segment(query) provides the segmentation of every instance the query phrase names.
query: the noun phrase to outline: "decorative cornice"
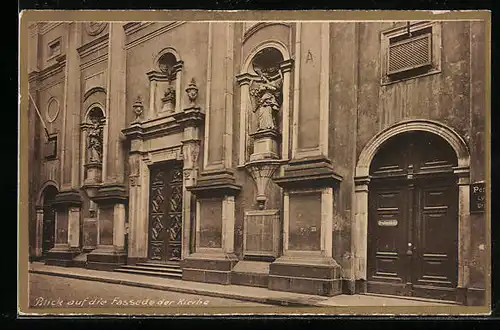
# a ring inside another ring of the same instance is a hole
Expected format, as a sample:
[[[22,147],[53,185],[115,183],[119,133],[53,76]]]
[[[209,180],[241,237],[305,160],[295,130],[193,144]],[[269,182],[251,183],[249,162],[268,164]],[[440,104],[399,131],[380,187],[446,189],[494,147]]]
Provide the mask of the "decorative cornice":
[[[99,204],[108,204],[125,203],[128,199],[127,191],[124,185],[118,184],[107,184],[99,187],[96,196],[94,197],[94,201]]]
[[[276,184],[285,189],[300,189],[324,187],[339,184],[342,180],[342,176],[338,174],[334,171],[330,160],[322,157],[313,157],[308,158],[292,160],[285,166],[283,175],[278,177],[273,178],[273,180]]]
[[[241,186],[235,183],[234,175],[235,174],[228,170],[218,170],[220,171],[203,172],[200,177],[197,181],[196,185],[189,187],[185,188],[195,195],[200,198],[217,197],[230,196],[234,196],[238,194],[241,190]]]
[[[55,22],[51,23],[42,23],[41,27],[40,28],[40,32],[42,35],[45,34],[58,26],[63,24],[65,22]]]
[[[82,202],[82,199],[80,194],[79,191],[75,190],[70,190],[68,191],[62,191],[57,194],[52,204],[54,207],[59,208],[73,206],[77,206],[77,207],[81,206]]]
[[[66,64],[66,56],[64,55],[59,55],[56,59],[56,63],[50,66],[45,68],[42,70],[38,72],[38,76],[37,79],[41,81],[59,73],[62,73],[64,68]]]
[[[122,133],[129,139],[148,139],[157,136],[161,136],[168,135],[181,132],[183,127],[174,119],[174,114],[169,114],[171,115],[165,117],[159,118],[144,122],[136,122],[132,123],[129,127],[122,130]]]
[[[77,48],[77,51],[80,57],[82,58],[94,53],[99,50],[106,48],[107,48],[108,45],[109,33],[107,33],[102,36],[95,39]]]
[[[127,42],[125,46],[126,49],[129,49],[138,45],[144,42],[154,38],[164,33],[185,23],[184,21],[175,21],[152,32],[143,36],[141,36],[136,39]],[[156,23],[139,23],[142,25],[134,25],[130,26],[130,29],[125,31],[126,35],[129,36],[136,32],[154,24],[159,24],[155,22]],[[133,27],[137,27],[134,30]]]
[[[187,108],[180,112],[174,113],[173,116],[176,121],[180,126],[185,127],[201,127],[203,124],[206,115],[202,112],[200,107],[190,107],[192,108]]]

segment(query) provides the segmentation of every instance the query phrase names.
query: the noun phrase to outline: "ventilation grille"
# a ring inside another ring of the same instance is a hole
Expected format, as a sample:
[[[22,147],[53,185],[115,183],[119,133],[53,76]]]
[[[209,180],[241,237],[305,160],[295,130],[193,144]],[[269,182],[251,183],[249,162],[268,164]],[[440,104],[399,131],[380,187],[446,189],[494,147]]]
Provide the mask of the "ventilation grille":
[[[431,65],[432,61],[431,50],[431,33],[423,35],[414,38],[398,42],[389,45],[388,60],[388,75],[399,73],[406,71]]]

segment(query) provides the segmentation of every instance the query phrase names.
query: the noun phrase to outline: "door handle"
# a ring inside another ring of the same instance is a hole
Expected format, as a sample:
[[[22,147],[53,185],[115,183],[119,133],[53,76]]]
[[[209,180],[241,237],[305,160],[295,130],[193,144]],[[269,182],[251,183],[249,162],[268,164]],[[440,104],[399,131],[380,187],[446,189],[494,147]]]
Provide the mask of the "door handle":
[[[410,242],[409,241],[407,250],[406,252],[407,256],[411,256],[412,254],[412,249],[413,251],[412,247],[412,243]]]

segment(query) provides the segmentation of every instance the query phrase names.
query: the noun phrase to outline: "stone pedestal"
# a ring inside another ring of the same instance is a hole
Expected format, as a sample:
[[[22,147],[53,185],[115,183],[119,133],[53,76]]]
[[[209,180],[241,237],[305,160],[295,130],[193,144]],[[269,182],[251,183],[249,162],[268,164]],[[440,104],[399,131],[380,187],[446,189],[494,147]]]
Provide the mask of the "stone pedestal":
[[[125,188],[120,185],[106,185],[99,188],[94,199],[98,205],[97,218],[98,235],[97,248],[88,254],[87,259],[87,268],[102,270],[112,270],[119,267],[124,264],[126,260],[125,243],[125,205],[127,197]]]
[[[250,157],[250,161],[253,161],[265,159],[279,159],[278,142],[277,142],[280,138],[279,132],[273,129],[267,129],[265,130],[261,130],[251,134],[249,134],[253,139],[253,147],[254,149],[252,154]]]
[[[332,257],[333,253],[332,237],[333,221],[334,190],[342,178],[334,171],[329,161],[321,156],[290,161],[285,167],[282,175],[273,179],[284,190],[283,243],[283,255],[270,265],[269,282],[269,289],[274,290],[329,296],[340,294],[342,290],[341,267]]]
[[[284,256],[278,259],[270,265],[269,281],[268,288],[272,290],[293,292],[326,296],[332,296],[341,294],[342,290],[341,268],[333,258],[325,256],[319,257],[313,257],[305,255],[292,257],[290,256]]]
[[[84,164],[86,176],[84,182],[85,185],[93,185],[98,184],[102,182],[102,164],[100,163],[89,163],[85,165]]]
[[[183,280],[225,284],[231,284],[231,270],[238,261],[237,257],[234,253],[235,196],[239,193],[241,187],[236,184],[232,172],[223,169],[222,171],[202,173],[196,185],[186,188],[197,196],[196,207],[196,242],[195,251],[184,259],[182,264],[183,274]]]
[[[81,197],[78,191],[70,190],[68,191],[61,191],[56,197],[53,203],[54,208],[56,209],[55,236],[55,243],[53,248],[47,253],[46,264],[50,265],[67,266],[71,266],[73,258],[80,253],[79,241],[80,233],[80,223]]]

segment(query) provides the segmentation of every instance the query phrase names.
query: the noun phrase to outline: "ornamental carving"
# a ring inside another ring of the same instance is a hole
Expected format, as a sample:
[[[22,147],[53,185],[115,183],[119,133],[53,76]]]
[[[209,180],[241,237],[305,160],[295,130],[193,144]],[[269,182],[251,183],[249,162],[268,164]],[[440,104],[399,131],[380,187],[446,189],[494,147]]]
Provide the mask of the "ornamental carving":
[[[174,112],[175,108],[175,103],[176,99],[175,90],[172,86],[168,86],[164,93],[164,97],[161,99],[163,103],[162,111]]]
[[[90,125],[87,136],[88,142],[88,163],[102,163],[103,141],[103,117],[102,112],[99,108],[94,108],[89,114]]]
[[[257,131],[272,129],[278,130],[277,120],[282,103],[283,76],[280,68],[283,58],[280,52],[273,48],[265,48],[256,55],[252,62],[253,73],[249,88],[250,98],[252,102],[252,112],[256,115]]]
[[[103,32],[107,25],[107,23],[103,22],[87,22],[85,25],[85,27],[87,34],[91,36],[95,36]]]
[[[279,162],[274,162],[270,160],[265,160],[261,161],[257,161],[245,164],[245,168],[252,177],[256,185],[257,189],[257,197],[256,199],[259,209],[264,209],[267,198],[265,194],[268,183],[271,179],[276,170],[280,166]]]
[[[282,78],[281,71],[277,71],[278,74],[273,76],[273,71],[277,68],[270,68],[269,72],[264,70],[257,72],[261,79],[257,80],[253,80],[250,87],[250,95],[253,100],[253,111],[256,115],[257,121],[257,131],[269,129],[277,129],[277,117],[278,117],[281,105],[282,83],[283,79]]]

